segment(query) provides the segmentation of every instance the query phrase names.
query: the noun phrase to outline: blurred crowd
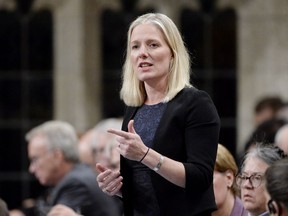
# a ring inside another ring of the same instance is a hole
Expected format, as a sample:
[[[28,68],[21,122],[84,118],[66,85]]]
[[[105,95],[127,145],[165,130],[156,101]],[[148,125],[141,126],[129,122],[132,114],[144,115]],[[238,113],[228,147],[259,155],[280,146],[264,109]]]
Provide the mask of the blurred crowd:
[[[120,155],[117,149],[117,142],[114,135],[106,132],[111,128],[121,129],[122,118],[111,118],[103,120],[84,134],[78,135],[72,125],[66,122],[58,121],[48,121],[32,129],[26,135],[28,146],[28,156],[30,160],[29,172],[33,174],[43,186],[47,186],[47,192],[36,199],[24,200],[30,204],[18,209],[9,209],[4,200],[0,200],[0,216],[27,216],[46,215],[50,216],[61,215],[73,216],[80,215],[108,215],[119,216],[123,215],[123,208],[121,198],[117,196],[108,196],[101,191],[96,181],[97,174],[96,163],[100,163],[114,170],[120,170]],[[288,215],[288,161],[287,157],[288,151],[288,104],[283,102],[280,97],[265,97],[256,103],[254,112],[255,126],[251,134],[247,139],[244,152],[234,157],[224,144],[218,144],[217,156],[214,171],[214,179],[213,184],[216,204],[218,208],[212,215],[217,216],[243,216],[284,215]]]

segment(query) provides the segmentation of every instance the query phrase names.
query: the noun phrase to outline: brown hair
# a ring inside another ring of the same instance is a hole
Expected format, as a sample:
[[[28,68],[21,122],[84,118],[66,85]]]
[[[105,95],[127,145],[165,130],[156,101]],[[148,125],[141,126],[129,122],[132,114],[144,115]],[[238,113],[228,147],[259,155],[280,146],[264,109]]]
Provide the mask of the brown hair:
[[[228,170],[232,171],[234,178],[233,183],[231,189],[234,195],[239,195],[239,189],[236,185],[235,181],[235,177],[238,172],[238,167],[233,156],[227,148],[220,144],[218,144],[218,147],[216,161],[215,165],[214,170],[222,173],[226,172]]]

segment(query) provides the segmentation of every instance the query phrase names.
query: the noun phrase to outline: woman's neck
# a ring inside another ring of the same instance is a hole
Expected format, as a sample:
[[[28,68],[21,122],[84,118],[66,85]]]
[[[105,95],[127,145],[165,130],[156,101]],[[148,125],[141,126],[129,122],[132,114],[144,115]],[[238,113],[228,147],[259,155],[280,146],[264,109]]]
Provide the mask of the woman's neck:
[[[234,196],[231,191],[231,193],[228,193],[224,203],[220,206],[218,206],[218,210],[214,211],[212,214],[212,216],[230,216],[234,206],[235,201],[235,197]]]
[[[145,84],[145,88],[147,96],[145,102],[145,104],[150,105],[157,104],[163,101],[166,95],[166,89],[165,87],[151,88],[150,86],[146,85]]]

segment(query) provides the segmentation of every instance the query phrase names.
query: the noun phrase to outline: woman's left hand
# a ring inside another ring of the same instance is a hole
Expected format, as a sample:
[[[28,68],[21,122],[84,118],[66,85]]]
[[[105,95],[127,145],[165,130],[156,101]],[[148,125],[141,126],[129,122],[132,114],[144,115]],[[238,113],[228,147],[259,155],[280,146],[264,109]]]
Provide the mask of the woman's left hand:
[[[108,132],[114,134],[118,136],[116,140],[118,141],[118,146],[117,148],[121,155],[128,159],[138,161],[140,161],[147,151],[148,146],[147,148],[143,142],[140,137],[136,132],[134,128],[134,120],[130,120],[128,126],[128,132],[127,132],[120,130],[113,129],[109,129]]]

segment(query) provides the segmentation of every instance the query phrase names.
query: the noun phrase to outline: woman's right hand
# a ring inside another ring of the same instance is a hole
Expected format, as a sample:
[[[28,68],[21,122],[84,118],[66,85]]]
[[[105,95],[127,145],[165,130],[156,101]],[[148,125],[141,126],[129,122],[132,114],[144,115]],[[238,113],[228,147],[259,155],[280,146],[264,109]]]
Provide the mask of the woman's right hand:
[[[101,165],[102,164],[98,163],[96,165],[96,169],[98,172],[97,181],[100,189],[105,193],[111,196],[115,195],[122,196],[121,190],[120,190],[123,184],[122,182],[123,178],[124,177],[120,176],[120,172],[118,171],[113,171],[110,169]]]

